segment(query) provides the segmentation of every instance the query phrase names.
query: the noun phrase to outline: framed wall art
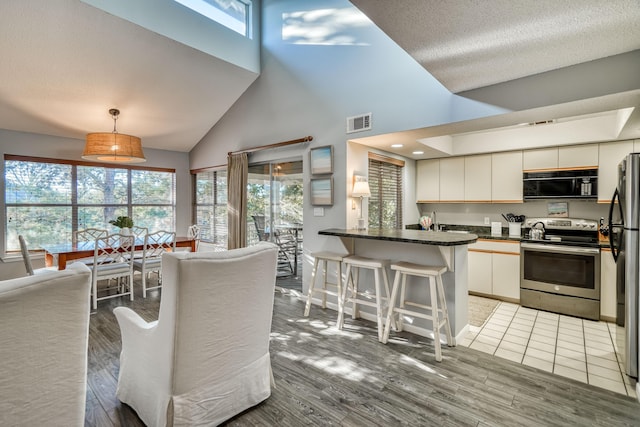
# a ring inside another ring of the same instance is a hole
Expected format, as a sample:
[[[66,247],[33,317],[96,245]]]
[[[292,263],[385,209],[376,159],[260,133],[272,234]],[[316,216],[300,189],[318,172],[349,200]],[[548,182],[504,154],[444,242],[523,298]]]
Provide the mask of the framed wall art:
[[[310,151],[310,159],[311,173],[312,175],[323,174],[331,174],[333,171],[333,146],[324,146],[322,147],[312,148]]]
[[[310,180],[311,192],[311,204],[318,206],[329,206],[333,205],[333,180],[332,176],[327,178],[313,179]]]
[[[568,202],[549,202],[548,205],[548,217],[568,217]]]

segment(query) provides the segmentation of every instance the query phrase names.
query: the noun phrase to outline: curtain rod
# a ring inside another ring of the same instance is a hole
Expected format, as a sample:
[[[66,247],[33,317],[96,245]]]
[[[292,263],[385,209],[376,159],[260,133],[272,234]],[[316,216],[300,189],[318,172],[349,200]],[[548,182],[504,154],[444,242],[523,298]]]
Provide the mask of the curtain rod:
[[[228,156],[235,154],[246,153],[250,153],[263,150],[265,149],[276,148],[295,144],[312,141],[314,137],[310,136],[288,141],[280,142],[272,144],[256,147],[240,150],[232,152],[228,152]]]

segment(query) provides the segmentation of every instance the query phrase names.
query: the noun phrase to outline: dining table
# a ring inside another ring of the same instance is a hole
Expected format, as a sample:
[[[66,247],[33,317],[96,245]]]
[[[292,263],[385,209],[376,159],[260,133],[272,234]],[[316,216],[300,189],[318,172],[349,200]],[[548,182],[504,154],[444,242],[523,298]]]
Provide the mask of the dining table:
[[[45,252],[45,263],[47,267],[51,267],[55,266],[57,261],[58,270],[65,270],[68,262],[78,259],[93,257],[95,250],[95,241],[87,241],[74,243],[70,242],[47,244],[40,245]],[[178,237],[176,239],[176,247],[185,247],[190,248],[192,252],[196,252],[196,239],[189,237]],[[135,242],[135,251],[141,251],[144,247],[144,238],[137,238]]]

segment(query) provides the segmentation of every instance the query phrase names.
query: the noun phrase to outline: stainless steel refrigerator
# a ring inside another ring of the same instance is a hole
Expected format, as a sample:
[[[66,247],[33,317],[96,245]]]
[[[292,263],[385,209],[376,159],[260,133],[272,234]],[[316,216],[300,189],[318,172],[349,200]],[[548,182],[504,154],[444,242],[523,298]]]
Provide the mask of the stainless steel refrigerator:
[[[609,229],[612,254],[616,262],[617,302],[617,324],[622,333],[617,334],[618,347],[624,359],[624,365],[626,374],[634,378],[638,378],[638,342],[639,336],[638,321],[640,266],[640,153],[630,153],[618,166],[618,184],[613,196],[609,209]]]

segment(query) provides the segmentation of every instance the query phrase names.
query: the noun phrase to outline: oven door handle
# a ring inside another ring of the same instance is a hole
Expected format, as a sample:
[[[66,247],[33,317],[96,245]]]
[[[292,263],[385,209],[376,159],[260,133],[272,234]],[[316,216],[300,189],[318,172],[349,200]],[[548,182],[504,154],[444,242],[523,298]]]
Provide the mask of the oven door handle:
[[[587,248],[581,247],[571,246],[549,245],[543,244],[521,243],[521,248],[547,252],[569,254],[581,254],[596,255],[600,253],[600,248]]]

